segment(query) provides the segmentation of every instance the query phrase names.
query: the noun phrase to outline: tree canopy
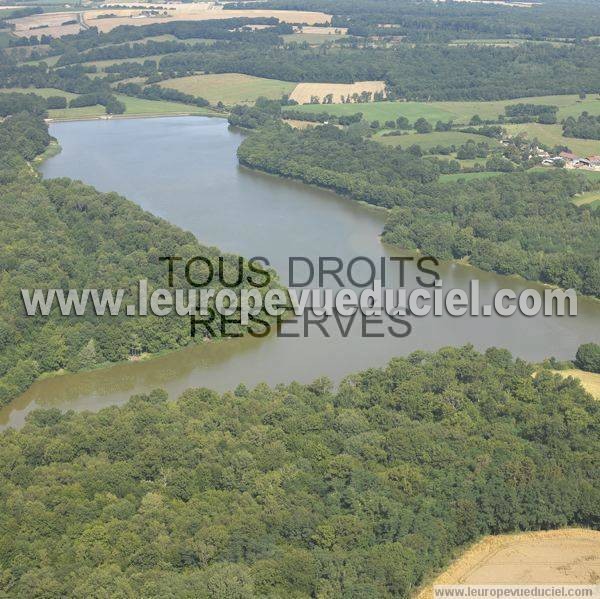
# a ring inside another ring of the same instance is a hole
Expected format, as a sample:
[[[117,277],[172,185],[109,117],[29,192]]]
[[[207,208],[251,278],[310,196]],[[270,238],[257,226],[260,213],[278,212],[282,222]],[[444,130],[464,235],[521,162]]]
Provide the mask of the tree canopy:
[[[576,525],[597,527],[600,502],[599,405],[573,380],[542,372],[533,379],[531,367],[502,350],[490,349],[483,355],[466,346],[430,354],[419,352],[347,378],[335,392],[327,380],[251,389],[242,386],[221,396],[205,389],[189,389],[174,403],[161,391],[132,398],[125,406],[107,408],[96,414],[43,410],[32,413],[23,429],[0,435],[0,562],[3,584],[12,597],[128,597],[227,598],[332,596],[363,598],[408,597],[423,580],[448,563],[455,550],[485,534]]]

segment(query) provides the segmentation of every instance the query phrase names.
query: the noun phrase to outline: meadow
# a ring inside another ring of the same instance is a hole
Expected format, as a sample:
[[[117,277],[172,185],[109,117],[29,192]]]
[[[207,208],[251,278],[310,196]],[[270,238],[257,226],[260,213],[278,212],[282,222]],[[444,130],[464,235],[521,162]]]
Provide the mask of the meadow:
[[[196,96],[203,97],[213,104],[220,101],[226,105],[254,103],[258,97],[262,96],[272,99],[280,99],[282,95],[291,93],[297,84],[277,80],[269,79],[234,73],[218,74],[196,75],[166,80],[159,83],[163,87],[170,88]]]
[[[39,96],[46,98],[53,96],[62,96],[69,100],[73,98],[77,97],[78,94],[73,93],[62,90],[55,88],[24,88],[16,87],[14,88],[2,88],[1,92],[4,93],[33,93]]]
[[[183,114],[206,115],[212,115],[219,114],[209,109],[176,102],[162,101],[152,101],[119,94],[115,94],[118,100],[124,103],[126,107],[125,116],[147,116]],[[48,114],[51,119],[73,120],[91,118],[98,118],[106,115],[104,106],[96,105],[84,107],[48,110]],[[78,96],[76,94],[53,88],[9,88],[1,90],[5,92],[34,93],[46,98],[52,96],[62,96],[69,100]]]
[[[518,135],[522,133],[526,135],[530,138],[537,138],[540,142],[549,146],[561,145],[566,146],[574,153],[584,156],[600,154],[600,141],[566,137],[562,136],[562,128],[560,124],[550,125],[546,125],[535,123],[527,123],[525,124],[516,124],[506,125],[507,132],[512,135]]]
[[[218,114],[209,109],[181,103],[164,101],[152,101],[123,95],[119,94],[115,94],[116,98],[125,104],[126,110],[124,116],[165,116],[181,114],[206,115],[206,116]],[[106,116],[104,106],[97,105],[88,107],[60,109],[58,110],[49,110],[49,117],[55,119],[73,119],[73,120]]]
[[[573,203],[579,206],[585,205],[589,205],[597,209],[600,205],[600,190],[592,190],[578,195],[574,197]]]
[[[458,102],[375,102],[358,106],[354,104],[329,105],[325,108],[330,114],[339,115],[348,115],[361,111],[367,120],[394,120],[401,116],[405,116],[412,122],[419,118],[425,118],[431,122],[452,120],[457,124],[467,124],[472,116],[476,114],[483,119],[496,119],[499,115],[504,113],[505,106],[522,102],[537,104],[555,105],[559,107],[558,118],[560,120],[569,116],[576,116],[585,110],[592,114],[600,114],[600,96],[591,93],[584,99],[580,99],[578,95],[539,96],[527,98],[520,98],[509,100],[477,102],[472,101]],[[293,109],[311,112],[323,112],[323,105],[300,105]]]
[[[448,146],[454,145],[458,146],[463,144],[470,140],[487,143],[492,148],[500,147],[499,142],[495,139],[475,134],[465,133],[458,131],[448,131],[446,132],[435,132],[423,134],[412,132],[407,133],[403,135],[385,136],[380,134],[373,137],[374,140],[385,145],[394,147],[400,146],[405,148],[414,144],[420,145],[422,149],[427,150],[437,145]],[[479,160],[479,162],[485,162],[485,160]]]

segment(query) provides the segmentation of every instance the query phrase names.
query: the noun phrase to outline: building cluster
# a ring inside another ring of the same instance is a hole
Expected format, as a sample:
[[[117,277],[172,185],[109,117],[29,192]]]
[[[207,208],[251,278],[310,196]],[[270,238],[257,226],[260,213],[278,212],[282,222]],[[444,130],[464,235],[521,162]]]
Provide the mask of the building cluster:
[[[585,157],[578,156],[571,152],[563,151],[557,155],[553,156],[547,152],[541,150],[537,153],[542,159],[542,165],[547,166],[558,166],[564,163],[564,167],[568,169],[582,169],[587,170],[600,171],[600,155],[589,156]]]

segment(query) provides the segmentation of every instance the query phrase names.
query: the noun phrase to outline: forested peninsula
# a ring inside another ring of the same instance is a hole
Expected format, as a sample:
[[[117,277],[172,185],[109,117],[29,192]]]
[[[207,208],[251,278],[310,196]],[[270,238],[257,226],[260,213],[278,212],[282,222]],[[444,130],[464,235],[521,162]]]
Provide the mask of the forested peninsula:
[[[0,261],[1,267],[0,306],[0,406],[7,403],[30,385],[40,374],[66,370],[71,372],[88,369],[142,354],[184,347],[195,341],[190,337],[190,319],[176,315],[128,317],[123,312],[118,316],[97,316],[89,309],[84,316],[60,316],[57,305],[49,316],[26,317],[20,289],[124,289],[133,303],[137,299],[138,280],[147,279],[149,293],[156,289],[169,287],[167,264],[159,259],[166,256],[189,258],[203,256],[212,262],[214,273],[219,273],[219,249],[201,245],[194,235],[146,212],[132,202],[114,193],[100,193],[92,187],[69,179],[41,180],[30,162],[45,151],[51,140],[43,116],[44,106],[33,98],[16,94],[11,99],[24,107],[30,102],[32,111],[13,114],[0,123],[0,219],[3,225],[0,231]],[[241,271],[241,281],[234,289],[248,286],[246,278],[252,274],[246,261],[234,255],[223,255],[223,281],[236,282]],[[220,329],[198,323],[195,339],[220,335]],[[175,288],[190,289],[182,268],[175,269],[173,283]],[[199,280],[208,273],[208,266],[198,263],[193,273]],[[233,334],[242,330],[238,325],[228,324],[227,333]],[[277,284],[275,275],[263,290]],[[215,275],[213,287],[217,290],[222,286]]]
[[[355,199],[391,209],[382,239],[405,249],[419,249],[440,259],[467,259],[473,266],[507,275],[517,274],[527,279],[574,289],[583,294],[600,298],[600,213],[585,206],[577,207],[569,200],[588,186],[584,180],[563,171],[511,173],[478,181],[440,182],[439,177],[448,161],[418,156],[406,149],[386,147],[364,138],[359,130],[328,125],[299,130],[277,120],[269,110],[255,108],[232,111],[231,123],[255,127],[238,149],[238,158],[243,165],[327,188]]]

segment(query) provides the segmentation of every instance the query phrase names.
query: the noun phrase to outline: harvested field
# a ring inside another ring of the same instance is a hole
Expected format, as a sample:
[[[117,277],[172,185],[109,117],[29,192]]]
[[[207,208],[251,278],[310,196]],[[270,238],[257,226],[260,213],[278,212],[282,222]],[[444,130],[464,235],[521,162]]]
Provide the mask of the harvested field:
[[[227,105],[242,103],[253,103],[261,96],[271,99],[279,99],[283,95],[291,92],[296,84],[282,81],[257,77],[242,74],[233,73],[229,74],[218,74],[196,75],[162,81],[159,85],[207,99],[212,105],[220,101]]]
[[[12,34],[22,37],[49,35],[53,37],[60,37],[64,35],[76,34],[83,28],[79,22],[67,25],[62,24],[72,20],[78,21],[79,13],[75,12],[55,12],[53,13],[45,13],[32,15],[18,19],[8,20],[16,26]]]
[[[141,11],[137,9],[114,9],[107,5],[104,9],[86,11],[84,15],[86,24],[96,26],[102,32],[109,31],[120,25],[146,25],[154,23],[162,23],[177,20],[187,20],[198,21],[214,19],[272,17],[278,18],[282,22],[293,24],[306,24],[311,25],[329,23],[331,16],[324,13],[304,11],[255,9],[251,10],[225,10],[210,3],[170,3],[163,5],[151,5],[168,14],[160,16],[143,16]],[[119,15],[114,17],[97,19],[98,15],[102,15],[112,13]]]
[[[417,595],[417,599],[431,599],[433,586],[437,584],[549,584],[557,583],[576,584],[597,584],[600,579],[600,531],[573,528],[553,531],[533,532],[510,535],[488,536],[469,549],[443,573]]]
[[[600,400],[600,374],[588,372],[577,369],[567,369],[569,370],[552,371],[565,378],[569,376],[579,380],[586,391],[587,391],[596,399]]]
[[[373,94],[377,92],[383,92],[385,95],[385,82],[381,81],[364,81],[351,84],[325,83],[299,83],[290,96],[290,99],[294,100],[300,104],[310,104],[313,97],[317,97],[321,103],[328,94],[333,94],[333,104],[341,104],[349,95],[352,101],[353,94],[361,95],[364,91]]]

